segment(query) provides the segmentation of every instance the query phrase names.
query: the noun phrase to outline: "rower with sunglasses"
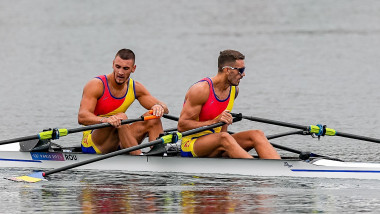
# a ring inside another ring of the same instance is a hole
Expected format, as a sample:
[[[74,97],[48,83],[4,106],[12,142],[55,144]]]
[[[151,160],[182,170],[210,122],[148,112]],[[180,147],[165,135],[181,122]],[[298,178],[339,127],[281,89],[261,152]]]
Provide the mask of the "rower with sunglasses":
[[[209,78],[204,78],[190,87],[185,97],[185,99],[178,123],[178,131],[182,132],[199,127],[213,124],[219,122],[223,122],[227,125],[210,130],[188,136],[182,138],[181,151],[181,156],[186,157],[219,157],[242,158],[254,158],[247,152],[254,148],[261,159],[281,159],[276,151],[268,141],[263,132],[259,130],[250,130],[237,133],[230,135],[227,131],[228,126],[232,124],[233,118],[229,112],[232,110],[234,102],[238,94],[239,90],[238,86],[241,80],[245,75],[245,66],[244,62],[245,56],[239,52],[234,50],[225,50],[220,52],[218,60],[218,72],[216,76]]]

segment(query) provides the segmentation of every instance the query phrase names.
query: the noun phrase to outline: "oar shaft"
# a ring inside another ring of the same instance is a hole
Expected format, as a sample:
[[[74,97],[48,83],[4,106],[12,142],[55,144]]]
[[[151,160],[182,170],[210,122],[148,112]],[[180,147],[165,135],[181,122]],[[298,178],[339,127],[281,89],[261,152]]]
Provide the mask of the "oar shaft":
[[[176,121],[180,120],[179,119],[178,117],[166,114],[163,115],[164,118]]]
[[[0,141],[0,145],[3,145],[7,144],[12,143],[23,141],[27,141],[32,140],[39,139],[39,136],[37,135],[31,135],[33,136],[28,136],[15,138],[6,140]]]
[[[256,117],[248,116],[244,116],[243,114],[242,118],[249,120],[258,122],[267,123],[269,124],[282,126],[286,127],[299,129],[304,130],[308,130],[308,126],[304,126],[296,124],[290,123],[279,121],[267,119]],[[235,116],[235,113],[231,113],[231,115]]]
[[[271,143],[272,146],[276,148],[281,149],[285,151],[291,152],[293,153],[300,154],[303,152],[301,151],[287,147],[277,144],[273,143]]]
[[[82,132],[84,131],[98,129],[102,128],[111,127],[112,125],[108,123],[100,123],[102,124],[98,124],[86,126],[70,129],[67,130],[67,134],[71,133]],[[34,140],[40,139],[40,136],[38,133],[37,135],[33,135],[29,136],[15,138],[6,140],[0,141],[0,145],[4,145],[6,144],[19,142],[23,141]],[[122,120],[121,123],[122,125],[140,121],[143,121],[149,119],[154,119],[149,117],[151,116],[146,117],[143,116],[135,119],[130,119]],[[41,139],[45,139],[43,138],[41,138]],[[50,135],[50,137],[49,140],[51,137]]]
[[[290,123],[279,121],[261,118],[257,117],[247,116],[243,115],[242,118],[253,121],[271,124],[273,125],[277,125],[286,127],[298,129],[307,131],[311,131],[309,130],[311,126],[306,126]],[[380,139],[351,134],[335,131],[336,130],[330,129],[333,130],[335,133],[329,135],[332,135],[355,139],[360,140],[378,143],[380,143]],[[238,115],[235,113],[231,113],[231,115]],[[329,130],[329,128],[326,129]],[[328,135],[328,133],[325,134]]]
[[[102,124],[98,124],[86,126],[70,129],[68,129],[68,133],[74,133],[86,131],[91,130],[104,128],[109,127],[113,126],[112,125],[108,123],[100,123]],[[140,118],[133,119],[129,119],[123,120],[121,121],[121,125],[127,124],[140,121],[144,121],[144,117],[140,117]]]
[[[146,143],[131,147],[113,152],[103,155],[101,155],[95,158],[80,162],[69,165],[55,169],[44,172],[43,175],[44,177],[48,175],[66,170],[78,167],[84,165],[102,160],[113,157],[119,155],[128,153],[133,151],[152,146],[157,144],[164,143],[164,140],[162,138]],[[226,123],[220,122],[218,123],[207,126],[205,126],[190,130],[183,132],[182,131],[182,136],[186,136],[194,134],[200,132],[204,131],[224,125]]]
[[[362,136],[346,133],[339,132],[337,131],[335,135],[338,136],[349,138],[360,140],[367,141],[371,142],[380,143],[380,139],[373,138],[369,137]]]
[[[268,135],[267,138],[268,140],[277,138],[291,135],[298,134],[303,134],[303,131],[290,131],[292,132],[288,132],[272,135]]]
[[[285,136],[296,134],[301,134],[304,132],[300,131],[294,131],[290,132],[283,133],[272,135],[268,135],[267,138],[269,140]],[[297,150],[287,147],[276,144],[270,142],[271,145],[275,148],[281,149],[285,151],[292,152],[297,154],[301,154],[303,152],[298,150]],[[231,134],[236,134],[233,132],[228,132]]]
[[[164,141],[160,138],[161,139],[156,140],[146,143],[131,147],[113,152],[103,155],[101,155],[95,158],[89,159],[85,161],[80,162],[69,165],[55,169],[51,170],[45,172],[43,176],[45,176],[59,172],[70,169],[74,168],[91,163],[92,163],[109,158],[119,155],[127,153],[144,148],[158,144],[163,142]]]
[[[205,126],[190,130],[182,132],[182,137],[187,136],[197,133],[208,130],[218,127],[225,125],[225,123],[223,122],[219,122],[214,124],[206,126]]]

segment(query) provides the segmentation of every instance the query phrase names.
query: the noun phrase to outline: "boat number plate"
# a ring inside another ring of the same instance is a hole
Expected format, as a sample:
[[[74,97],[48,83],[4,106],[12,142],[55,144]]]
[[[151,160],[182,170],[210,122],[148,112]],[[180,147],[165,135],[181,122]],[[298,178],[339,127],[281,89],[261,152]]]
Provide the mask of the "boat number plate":
[[[33,160],[42,160],[59,161],[74,161],[78,160],[77,156],[74,154],[53,153],[40,152],[31,152],[31,156]]]

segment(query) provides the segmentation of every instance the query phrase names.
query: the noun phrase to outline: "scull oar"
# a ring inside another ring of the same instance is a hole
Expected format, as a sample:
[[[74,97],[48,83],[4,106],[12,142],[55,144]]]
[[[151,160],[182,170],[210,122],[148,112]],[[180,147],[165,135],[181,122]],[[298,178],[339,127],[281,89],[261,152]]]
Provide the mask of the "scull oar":
[[[68,129],[55,129],[41,132],[35,135],[20,137],[6,140],[0,141],[0,145],[4,145],[6,144],[20,142],[22,141],[37,140],[58,139],[60,137],[65,136],[72,133],[83,132],[83,131],[99,129],[109,127],[113,126],[112,125],[108,123],[100,123],[102,124],[98,124],[80,127],[76,128]],[[122,120],[121,123],[123,125],[133,123],[133,122],[144,121],[157,118],[159,117],[153,115],[150,115],[146,116],[142,116],[138,118],[134,119],[130,119]],[[149,111],[150,113],[153,111]]]
[[[256,117],[242,115],[242,118],[245,119],[258,122],[266,123],[274,125],[282,126],[292,128],[303,130],[312,133],[316,134],[320,136],[328,135],[329,136],[337,136],[349,138],[366,141],[378,143],[380,143],[380,139],[357,135],[347,133],[339,132],[335,130],[330,128],[326,128],[326,126],[316,125],[305,126],[291,123],[284,122],[273,120]],[[233,116],[238,114],[232,113],[230,114]]]
[[[43,172],[36,172],[31,174],[27,176],[23,176],[10,178],[5,179],[16,181],[32,182],[38,182],[45,179],[44,178],[49,175],[66,170],[78,167],[84,165],[92,163],[109,158],[119,155],[124,154],[144,148],[156,145],[157,144],[161,144],[174,143],[183,137],[218,127],[222,126],[226,123],[222,122],[220,122],[213,124],[182,132],[183,133],[177,132],[168,134],[163,136],[156,140],[146,143],[131,147],[120,150],[103,155],[101,155],[95,158],[58,168],[49,171]],[[236,117],[233,122],[241,121],[241,116],[240,118]]]
[[[276,148],[286,151],[294,153],[299,154],[300,159],[305,160],[311,157],[325,157],[330,159],[334,159],[335,158],[330,158],[326,156],[316,154],[309,152],[304,152],[287,147],[281,145],[275,144],[270,142],[271,145]],[[268,140],[285,136],[296,134],[303,134],[303,131],[291,131],[293,132],[289,132],[273,135],[267,136],[267,138]],[[169,119],[176,121],[180,120],[179,119],[178,117],[170,115],[165,115],[164,113],[163,117]],[[238,114],[234,113],[233,116],[239,116],[242,114]],[[230,131],[227,132],[230,134],[234,134],[234,132]]]

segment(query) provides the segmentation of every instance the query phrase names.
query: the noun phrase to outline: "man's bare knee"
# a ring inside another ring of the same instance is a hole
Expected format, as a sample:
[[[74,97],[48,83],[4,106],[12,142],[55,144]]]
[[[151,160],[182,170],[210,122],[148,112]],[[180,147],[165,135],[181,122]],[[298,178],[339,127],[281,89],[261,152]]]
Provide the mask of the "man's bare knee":
[[[259,130],[251,130],[249,131],[249,135],[251,138],[258,139],[256,138],[261,138],[265,137],[265,135],[263,131]]]
[[[254,144],[254,146],[256,146],[260,144],[266,144],[267,142],[266,137],[263,131],[259,130],[251,130],[250,129],[249,134],[251,140]]]
[[[230,147],[234,144],[236,144],[236,142],[234,138],[229,134],[225,132],[221,132],[223,133],[220,133],[220,142],[222,147],[226,149]]]
[[[161,125],[161,120],[159,119],[153,119],[151,120],[145,121],[144,125],[145,129],[149,130],[150,129]]]

